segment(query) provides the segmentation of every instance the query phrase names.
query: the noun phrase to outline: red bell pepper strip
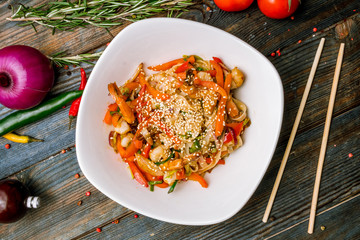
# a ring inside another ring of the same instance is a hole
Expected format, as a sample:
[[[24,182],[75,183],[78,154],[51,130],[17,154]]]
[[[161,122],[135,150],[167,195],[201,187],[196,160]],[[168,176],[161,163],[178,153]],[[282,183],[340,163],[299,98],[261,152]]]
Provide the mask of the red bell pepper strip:
[[[155,186],[162,188],[166,188],[170,186],[165,182],[164,182],[160,184],[156,184]]]
[[[193,55],[189,56],[186,60],[188,62],[192,64],[196,61],[195,57]]]
[[[129,166],[132,173],[136,181],[138,181],[142,186],[147,187],[149,186],[147,181],[146,179],[142,173],[136,165],[134,161],[126,161],[126,162]]]
[[[224,83],[224,80],[223,71],[221,67],[216,61],[210,60],[210,64],[213,66],[216,71],[216,80],[217,84],[221,87],[223,87]]]
[[[141,86],[140,85],[138,82],[130,82],[126,84],[125,87],[126,88],[127,88],[131,91],[135,90],[136,89]]]
[[[176,179],[179,180],[184,179],[186,177],[184,168],[181,169],[176,172]]]
[[[109,110],[108,109],[106,113],[103,121],[107,124],[109,125],[112,124],[112,117]]]
[[[199,78],[195,76],[194,82],[195,84],[203,86],[213,90],[219,93],[222,97],[223,98],[227,99],[227,95],[225,90],[216,83],[211,81],[203,81],[199,79]]]
[[[175,73],[178,73],[183,72],[191,68],[192,66],[187,60],[186,62],[179,66],[175,71]]]
[[[227,99],[225,98],[221,98],[218,109],[216,118],[215,129],[215,136],[217,136],[217,137],[221,135],[223,131],[225,124],[224,115],[225,117],[225,108]]]
[[[239,122],[241,123],[226,123],[226,126],[229,127],[234,130],[235,134],[235,137],[239,136],[241,132],[243,129],[243,122]]]
[[[69,112],[69,129],[71,128],[71,124],[73,119],[77,116],[78,113],[81,100],[82,97],[80,97],[76,99],[72,102]],[[80,68],[81,76],[81,81],[80,85],[79,90],[84,90],[85,87],[87,82],[86,73],[84,69],[82,68]]]
[[[221,59],[217,57],[213,57],[213,60],[218,63],[223,63]]]
[[[228,73],[225,79],[224,88],[224,89],[227,95],[229,95],[231,87],[232,75],[230,72],[229,75]]]
[[[159,181],[163,180],[163,176],[154,176],[149,173],[148,173],[144,171],[143,173],[144,173],[147,180],[150,181]]]
[[[225,165],[225,160],[224,159],[220,159],[217,164]]]
[[[185,61],[182,57],[181,59],[177,59],[161,64],[153,66],[149,66],[148,69],[155,71],[164,71],[169,69],[175,65],[180,63],[184,63]]]
[[[226,133],[224,137],[224,144],[229,143],[232,141],[233,141],[233,137],[230,131]]]
[[[200,183],[203,188],[207,188],[208,186],[207,182],[205,180],[202,176],[198,174],[193,172],[188,178],[190,180],[196,181]]]
[[[210,74],[212,78],[213,77],[216,77],[216,70],[207,70],[206,72]]]
[[[181,82],[181,85],[179,87],[183,84],[183,82],[186,78],[186,71],[181,72],[177,73],[177,74],[178,79],[182,80],[178,82]]]
[[[146,158],[149,158],[149,153],[151,149],[151,144],[147,143],[144,148],[142,152],[141,153],[142,156]]]

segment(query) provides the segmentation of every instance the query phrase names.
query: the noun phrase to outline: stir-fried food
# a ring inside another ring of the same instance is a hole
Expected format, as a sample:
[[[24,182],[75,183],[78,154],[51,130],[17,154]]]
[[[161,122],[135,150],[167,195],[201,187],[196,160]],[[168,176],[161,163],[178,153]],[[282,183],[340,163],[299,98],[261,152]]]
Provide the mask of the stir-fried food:
[[[121,157],[128,164],[132,174],[139,183],[153,191],[155,186],[163,188],[169,187],[169,193],[173,191],[178,182],[190,180],[199,182],[205,189],[208,185],[204,178],[205,173],[210,171],[219,164],[225,164],[225,158],[243,144],[242,137],[244,130],[250,123],[247,113],[246,105],[232,96],[232,90],[242,86],[244,79],[244,74],[236,67],[230,70],[220,59],[215,57],[211,60],[204,60],[197,56],[192,55],[177,59],[161,64],[148,67],[154,74],[146,75],[141,62],[134,74],[124,85],[119,87],[115,82],[108,85],[108,90],[114,101],[108,108],[104,119],[105,123],[114,126],[109,135],[109,144]]]

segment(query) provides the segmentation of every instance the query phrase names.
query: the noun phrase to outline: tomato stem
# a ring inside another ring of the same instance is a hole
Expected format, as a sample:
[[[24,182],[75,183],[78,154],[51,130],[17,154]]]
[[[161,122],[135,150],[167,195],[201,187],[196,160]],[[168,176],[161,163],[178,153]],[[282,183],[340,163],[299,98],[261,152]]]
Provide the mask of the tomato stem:
[[[3,73],[0,73],[0,86],[5,88],[10,86],[11,80],[9,76],[5,73],[1,72]]]

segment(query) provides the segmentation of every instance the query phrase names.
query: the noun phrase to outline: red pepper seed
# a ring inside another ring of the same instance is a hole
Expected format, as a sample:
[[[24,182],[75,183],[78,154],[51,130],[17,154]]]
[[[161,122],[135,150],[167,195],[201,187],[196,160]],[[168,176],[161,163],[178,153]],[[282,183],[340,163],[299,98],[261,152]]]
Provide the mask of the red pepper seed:
[[[86,193],[86,196],[90,196],[91,194],[90,190],[89,192],[88,190]]]
[[[76,178],[76,179],[80,177],[81,176],[77,173],[77,175],[76,173],[74,177]]]
[[[138,218],[139,217],[136,213],[134,216],[134,218]]]
[[[317,28],[315,26],[313,29],[313,32],[317,32]]]
[[[100,233],[102,230],[101,228],[96,228],[96,231]]]
[[[275,57],[276,53],[275,55],[275,52],[272,52],[271,55],[273,57]]]
[[[5,144],[5,148],[8,149],[12,148],[11,147],[11,145],[9,144]]]
[[[66,150],[64,148],[61,152],[61,154],[67,153],[66,152]]]
[[[350,153],[348,154],[349,158],[353,157],[353,155],[354,154]]]
[[[294,16],[291,16],[291,20],[294,20]]]
[[[119,220],[117,219],[115,220],[111,223],[118,224],[119,222]]]

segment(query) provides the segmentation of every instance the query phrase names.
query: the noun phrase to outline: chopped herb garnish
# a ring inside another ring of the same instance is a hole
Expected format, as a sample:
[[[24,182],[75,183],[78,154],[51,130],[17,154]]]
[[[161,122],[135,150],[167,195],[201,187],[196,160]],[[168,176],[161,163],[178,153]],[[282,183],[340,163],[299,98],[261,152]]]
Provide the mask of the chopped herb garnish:
[[[174,182],[169,189],[168,194],[173,192],[178,181],[179,180],[175,180]]]
[[[175,155],[173,150],[172,149],[170,156],[165,160],[160,162],[156,162],[154,163],[158,166],[168,161],[174,157]]]
[[[189,132],[185,132],[187,133],[184,135],[179,134],[179,136],[183,137],[187,139],[188,139],[192,137],[191,131],[187,131]]]
[[[154,185],[150,185],[150,191],[152,191],[153,193],[154,189]]]
[[[127,96],[129,96],[130,92],[130,89],[126,87],[121,87],[120,90],[122,95]]]
[[[149,181],[148,184],[150,185],[154,185],[163,183],[163,181]]]
[[[120,114],[120,109],[118,106],[116,111],[110,111],[110,114],[111,116],[115,114],[116,113],[118,113],[122,116],[121,112]]]
[[[140,154],[141,154],[141,150],[138,150],[137,153]]]
[[[201,147],[199,140],[196,138],[189,150],[190,153],[193,153],[198,151],[202,148]]]
[[[181,110],[178,112],[184,115],[188,112],[186,112]]]
[[[203,71],[205,70],[201,67],[197,67],[196,70],[197,71]]]

